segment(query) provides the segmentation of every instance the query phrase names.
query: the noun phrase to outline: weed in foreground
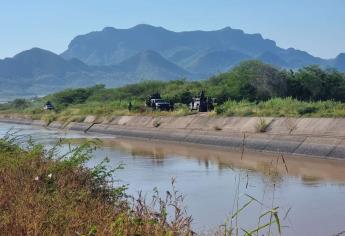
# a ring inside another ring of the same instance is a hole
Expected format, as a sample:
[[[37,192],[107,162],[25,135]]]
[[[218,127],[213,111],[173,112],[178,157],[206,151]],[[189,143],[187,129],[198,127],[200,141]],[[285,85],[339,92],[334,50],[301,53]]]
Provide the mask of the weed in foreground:
[[[233,205],[233,210],[231,215],[215,234],[221,236],[241,236],[239,235],[247,236],[282,235],[282,227],[281,221],[286,219],[291,209],[291,207],[287,210],[283,219],[281,220],[279,213],[279,207],[274,205],[275,198],[276,184],[282,180],[278,170],[278,165],[281,163],[285,169],[286,173],[289,173],[287,162],[282,154],[275,159],[274,159],[268,164],[264,166],[263,172],[265,177],[263,180],[267,183],[272,184],[273,189],[272,194],[272,200],[270,206],[264,204],[265,194],[265,190],[261,201],[251,195],[246,193],[240,194],[240,185],[245,184],[245,189],[248,189],[249,182],[248,171],[245,172],[245,183],[242,180],[244,177],[242,172],[240,172],[236,179],[237,187],[235,190],[235,195]],[[249,228],[244,226],[247,223],[241,220],[241,215],[246,213],[253,207],[260,208],[260,212],[257,218],[257,226]],[[244,133],[241,157],[242,160],[245,147],[245,143],[246,137]],[[240,202],[244,202],[241,205]]]
[[[19,145],[19,138],[8,135],[0,140],[0,210],[0,229],[2,234],[7,235],[191,235],[191,217],[187,216],[180,206],[181,197],[175,190],[168,194],[165,200],[155,195],[153,205],[147,204],[142,197],[132,200],[126,193],[126,186],[115,185],[113,178],[114,172],[120,167],[110,170],[106,167],[106,160],[93,168],[86,168],[85,163],[91,158],[91,154],[96,147],[96,142],[87,142],[78,146],[71,147],[67,153],[59,154],[59,144],[49,150],[44,150],[43,146],[30,141]],[[173,207],[174,214],[170,217],[167,210],[168,207]]]
[[[246,194],[240,195],[239,191],[240,181],[240,175],[237,181],[238,181],[238,187],[235,193],[236,195],[234,202],[234,211],[224,224],[220,228],[214,235],[233,236],[238,236],[242,235],[246,236],[263,235],[271,235],[273,231],[280,235],[281,235],[282,231],[281,221],[278,213],[279,207],[268,207],[262,202],[250,195]],[[241,221],[241,215],[254,205],[260,209],[266,209],[258,215],[258,222],[256,227],[252,228],[245,228],[242,224],[246,222]],[[239,203],[241,199],[247,200],[241,205]],[[275,226],[275,230],[271,229]]]

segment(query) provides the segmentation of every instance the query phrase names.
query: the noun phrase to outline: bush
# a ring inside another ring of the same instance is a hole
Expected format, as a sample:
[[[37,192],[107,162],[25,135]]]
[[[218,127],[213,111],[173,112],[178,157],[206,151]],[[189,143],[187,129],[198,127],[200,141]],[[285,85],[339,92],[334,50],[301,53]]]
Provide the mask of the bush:
[[[229,116],[254,116],[263,117],[267,116],[282,117],[294,117],[306,115],[316,117],[345,117],[345,104],[340,102],[330,101],[308,102],[299,101],[295,99],[291,98],[275,98],[257,103],[253,103],[246,101],[228,101],[222,105],[217,107],[216,110],[217,114],[221,114]]]
[[[88,89],[81,88],[77,89],[68,89],[58,93],[54,94],[51,99],[54,104],[58,107],[65,107],[69,105],[75,104],[79,104],[83,103],[88,99],[91,94],[91,89]]]
[[[48,114],[44,114],[41,118],[41,120],[43,120],[47,126],[51,123],[56,120],[57,117],[55,113],[46,113]]]
[[[318,110],[318,108],[313,106],[306,106],[308,107],[303,107],[298,109],[298,114],[302,116],[307,114],[316,113]]]
[[[256,132],[261,133],[267,132],[266,131],[269,126],[269,123],[263,118],[259,118],[258,122],[255,127],[256,128]]]
[[[14,108],[19,109],[24,109],[28,107],[30,106],[28,105],[30,105],[28,101],[24,99],[15,99],[12,103],[14,107]]]
[[[216,114],[220,115],[225,113],[225,109],[224,106],[218,106],[215,108]],[[229,110],[228,112],[230,112]]]
[[[181,203],[182,197],[174,187],[174,180],[172,190],[164,199],[160,198],[157,190],[153,198],[153,205],[146,204],[145,199],[140,196],[132,201],[126,193],[126,186],[117,186],[111,180],[116,169],[110,170],[106,167],[106,160],[91,169],[85,168],[85,162],[89,160],[96,144],[95,142],[88,142],[71,148],[69,152],[63,155],[59,154],[58,145],[45,152],[43,145],[38,145],[28,142],[24,150],[16,144],[17,137],[8,136],[4,139],[0,139],[0,220],[0,230],[3,235],[129,235],[192,235],[190,227],[192,219],[186,215]],[[171,217],[167,214],[169,209],[176,214]]]

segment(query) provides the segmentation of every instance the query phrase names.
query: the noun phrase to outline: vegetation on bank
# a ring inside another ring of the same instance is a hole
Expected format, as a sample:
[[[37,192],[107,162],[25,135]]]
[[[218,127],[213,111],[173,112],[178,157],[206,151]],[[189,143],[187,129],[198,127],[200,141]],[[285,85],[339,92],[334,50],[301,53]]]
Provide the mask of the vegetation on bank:
[[[228,101],[221,105],[216,108],[216,113],[220,115],[231,116],[245,116],[268,117],[345,117],[345,103],[333,101],[333,100],[312,102],[300,101],[296,99],[290,98],[273,98],[269,100],[260,102],[251,102],[247,100],[239,101]]]
[[[3,235],[146,235],[192,235],[191,227],[191,217],[187,216],[181,206],[182,196],[175,190],[171,191],[164,199],[160,198],[158,192],[153,195],[153,204],[147,204],[142,197],[134,199],[126,195],[126,186],[115,186],[112,180],[113,170],[108,170],[103,162],[91,169],[85,168],[84,164],[90,159],[93,148],[93,143],[86,143],[72,149],[67,154],[61,155],[56,147],[45,152],[43,146],[34,144],[30,141],[22,147],[16,144],[18,140],[14,137],[8,136],[0,140],[0,230]],[[169,208],[174,214],[168,214]]]
[[[205,90],[207,96],[216,98],[218,105],[216,109],[216,114],[231,116],[296,116],[329,117],[345,117],[345,75],[333,69],[324,70],[317,66],[309,66],[296,71],[279,69],[258,61],[248,61],[241,64],[228,72],[214,76],[204,81],[193,81],[179,80],[166,82],[156,81],[146,81],[117,88],[105,88],[102,84],[90,88],[68,89],[34,101],[19,99],[7,104],[0,105],[0,113],[19,113],[26,114],[38,119],[56,119],[65,120],[72,119],[76,120],[81,119],[87,115],[97,115],[101,116],[114,115],[136,114],[183,115],[191,114],[188,107],[193,97],[198,96],[201,90]],[[144,106],[145,100],[149,95],[159,92],[163,98],[174,103],[176,108],[173,113],[153,112]],[[57,109],[48,115],[41,109],[45,101],[51,101]],[[131,112],[127,111],[129,102],[133,104]]]

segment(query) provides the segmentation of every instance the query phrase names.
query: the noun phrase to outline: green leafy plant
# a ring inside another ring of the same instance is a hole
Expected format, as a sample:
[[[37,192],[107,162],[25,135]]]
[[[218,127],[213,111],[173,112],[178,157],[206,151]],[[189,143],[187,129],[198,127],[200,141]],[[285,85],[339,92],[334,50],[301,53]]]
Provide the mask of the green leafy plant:
[[[318,109],[317,107],[310,106],[306,106],[308,107],[302,107],[298,109],[298,114],[302,116],[308,114],[315,113],[319,110]]]

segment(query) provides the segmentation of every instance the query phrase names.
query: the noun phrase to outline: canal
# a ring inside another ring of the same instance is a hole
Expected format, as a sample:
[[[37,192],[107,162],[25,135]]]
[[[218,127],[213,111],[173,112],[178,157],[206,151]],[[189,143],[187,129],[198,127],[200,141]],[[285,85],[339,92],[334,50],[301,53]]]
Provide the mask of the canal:
[[[120,180],[120,184],[128,184],[128,193],[135,196],[141,191],[149,200],[155,187],[162,193],[171,190],[171,179],[176,177],[176,187],[185,197],[184,203],[189,214],[193,215],[193,225],[197,232],[212,232],[225,222],[230,222],[231,214],[249,201],[251,196],[256,199],[236,217],[238,226],[245,229],[253,229],[270,219],[264,218],[258,223],[259,216],[264,212],[277,206],[282,228],[282,235],[341,235],[345,230],[345,162],[336,160],[324,160],[313,158],[286,156],[275,154],[252,153],[244,150],[244,153],[226,150],[219,150],[192,145],[183,145],[122,139],[117,137],[101,136],[96,135],[103,140],[103,145],[94,152],[94,157],[87,165],[94,166],[107,156],[110,161],[109,165],[113,167],[123,163],[124,168],[115,172],[115,178]],[[66,132],[38,127],[0,123],[0,137],[4,136],[8,131],[30,136],[37,142],[52,146],[59,138],[66,138],[78,141],[85,138],[91,139],[96,137],[92,135],[74,132]],[[273,236],[277,233],[276,227],[272,225]]]

